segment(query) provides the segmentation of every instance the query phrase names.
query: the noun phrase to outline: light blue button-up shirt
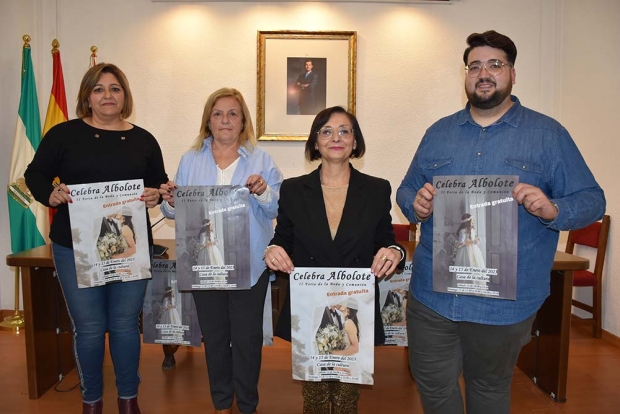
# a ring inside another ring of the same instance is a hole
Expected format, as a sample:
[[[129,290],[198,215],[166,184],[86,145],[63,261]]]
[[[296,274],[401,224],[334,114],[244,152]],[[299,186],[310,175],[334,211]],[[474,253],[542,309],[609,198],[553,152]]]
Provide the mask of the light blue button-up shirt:
[[[230,185],[245,185],[249,175],[258,174],[266,181],[269,193],[264,198],[250,197],[250,250],[251,284],[254,286],[266,268],[263,258],[263,253],[274,234],[273,221],[277,216],[279,196],[279,190],[283,179],[283,175],[269,154],[259,147],[249,148],[245,146],[240,146],[238,164],[234,172]],[[209,137],[204,140],[204,145],[200,151],[190,150],[182,156],[174,182],[180,186],[196,186],[217,185],[218,170],[212,151],[213,137]],[[174,219],[174,210],[167,202],[163,202],[161,208],[163,215],[168,218]]]
[[[550,275],[560,230],[584,227],[601,218],[605,211],[606,203],[604,195],[568,132],[557,121],[522,106],[516,97],[512,96],[513,106],[496,123],[482,128],[471,117],[469,104],[462,110],[437,122],[428,129],[420,144],[406,175],[397,191],[396,200],[403,213],[412,222],[417,222],[412,205],[418,190],[427,182],[432,183],[434,175],[518,175],[520,182],[539,187],[549,199],[557,204],[560,212],[554,221],[546,222],[530,214],[520,205],[518,212],[518,244],[517,293],[515,301],[433,292],[432,277],[433,217],[421,225],[421,237],[413,259],[413,275],[410,288],[414,297],[432,310],[453,321],[465,321],[495,325],[508,325],[523,321],[537,311],[550,292]]]

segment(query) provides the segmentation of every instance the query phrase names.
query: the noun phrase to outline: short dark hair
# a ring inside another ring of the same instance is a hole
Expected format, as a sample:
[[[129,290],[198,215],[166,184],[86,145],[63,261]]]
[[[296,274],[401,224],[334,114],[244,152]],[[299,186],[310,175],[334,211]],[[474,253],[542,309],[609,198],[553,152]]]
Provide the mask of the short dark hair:
[[[464,52],[463,58],[465,65],[468,65],[468,56],[471,51],[472,50],[477,47],[488,46],[493,48],[500,49],[505,53],[510,64],[514,65],[516,60],[517,52],[516,46],[510,38],[493,30],[482,33],[473,33],[469,35],[466,41],[469,47]]]
[[[362,132],[358,122],[355,116],[340,106],[334,106],[323,110],[317,114],[312,124],[310,132],[305,147],[305,156],[308,161],[313,161],[321,158],[321,154],[317,148],[318,134],[319,130],[327,123],[333,114],[341,113],[347,116],[352,125],[356,144],[351,154],[351,158],[361,158],[365,152],[365,145]]]

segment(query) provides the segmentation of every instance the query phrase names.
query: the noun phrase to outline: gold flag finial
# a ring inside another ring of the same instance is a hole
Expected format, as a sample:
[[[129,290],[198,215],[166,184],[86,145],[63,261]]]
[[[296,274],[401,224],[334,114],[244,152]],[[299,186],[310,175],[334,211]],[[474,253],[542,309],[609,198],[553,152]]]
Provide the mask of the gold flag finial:
[[[89,67],[91,68],[97,64],[97,62],[96,61],[98,48],[95,46],[91,46],[90,51],[91,49],[90,62]]]
[[[51,52],[52,54],[59,53],[58,47],[59,49],[60,44],[57,39],[54,39],[52,42],[52,48]]]
[[[24,42],[24,47],[30,48],[30,46],[29,42],[31,41],[31,37],[27,34],[24,34],[22,38]]]

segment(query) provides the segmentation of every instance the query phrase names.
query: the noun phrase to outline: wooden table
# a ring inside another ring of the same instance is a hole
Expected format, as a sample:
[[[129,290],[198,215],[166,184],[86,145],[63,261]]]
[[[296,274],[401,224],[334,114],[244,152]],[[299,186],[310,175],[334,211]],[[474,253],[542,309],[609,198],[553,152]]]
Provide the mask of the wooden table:
[[[40,397],[55,384],[75,366],[72,351],[72,339],[71,326],[61,289],[55,274],[50,245],[47,245],[7,256],[6,261],[8,266],[20,267],[22,279],[23,299],[25,326],[22,330],[25,334],[28,387],[29,399],[35,399]],[[157,244],[164,245],[170,249],[162,258],[174,259],[175,245],[174,240],[156,240]]]
[[[521,370],[533,380],[535,384],[546,392],[557,402],[566,402],[566,390],[569,352],[571,305],[573,289],[573,275],[575,270],[589,269],[589,260],[560,251],[556,252],[550,280],[550,295],[545,301],[538,312],[532,328],[532,340],[522,349],[517,365]]]
[[[573,280],[573,271],[589,269],[589,260],[584,258],[562,252],[556,251],[550,279],[550,295],[545,301],[538,312],[532,328],[532,340],[522,349],[517,364],[520,369],[533,380],[536,385],[547,393],[557,402],[566,402],[566,395],[571,307]],[[406,248],[408,261],[412,260],[416,242],[398,241],[402,246]]]

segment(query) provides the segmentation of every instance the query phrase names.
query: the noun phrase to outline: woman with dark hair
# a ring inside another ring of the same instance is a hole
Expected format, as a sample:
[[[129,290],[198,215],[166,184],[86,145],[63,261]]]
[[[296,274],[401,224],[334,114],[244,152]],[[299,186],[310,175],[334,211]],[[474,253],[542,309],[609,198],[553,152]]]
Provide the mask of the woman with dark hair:
[[[122,252],[111,257],[112,259],[125,258],[129,257],[136,253],[136,243],[135,232],[132,220],[132,212],[130,208],[124,207],[120,212],[114,215],[114,219],[118,221],[121,239],[123,243],[124,248]]]
[[[354,297],[349,298],[345,304],[341,304],[339,307],[340,312],[344,315],[345,320],[343,328],[346,335],[344,335],[344,341],[345,345],[342,350],[336,350],[332,351],[332,355],[340,355],[347,356],[357,354],[359,351],[359,340],[360,336],[359,329],[359,322],[357,317],[358,311],[358,305]]]
[[[321,160],[321,164],[310,174],[285,180],[281,186],[277,223],[274,237],[265,251],[265,261],[269,269],[289,273],[296,267],[328,267],[369,268],[377,278],[392,274],[399,264],[404,267],[405,251],[396,244],[391,223],[391,188],[388,181],[361,173],[351,166],[350,159],[362,157],[365,151],[364,139],[357,119],[343,108],[336,106],[321,111],[314,120],[305,147],[305,154],[308,161]],[[301,386],[304,399],[303,413],[330,413],[330,405],[333,413],[356,413],[359,396],[359,385],[333,381],[319,382],[304,381]],[[274,334],[291,341],[290,293],[288,294]],[[375,283],[375,345],[383,344],[385,339],[380,313],[378,283]],[[352,344],[359,335],[359,326],[353,321],[349,310],[349,331]]]
[[[103,413],[103,363],[106,333],[113,362],[118,394],[118,406],[121,413],[139,413],[137,395],[140,378],[138,371],[140,352],[139,318],[148,281],[145,279],[82,289],[78,287],[68,207],[72,185],[104,182],[143,179],[145,189],[141,197],[148,209],[156,206],[160,199],[159,186],[168,181],[160,148],[155,138],[147,131],[126,121],[132,112],[133,102],[127,79],[122,71],[113,64],[101,63],[90,68],[83,77],[78,94],[76,113],[79,118],[56,125],[46,134],[25,174],[27,185],[36,200],[49,207],[58,208],[51,226],[50,234],[54,262],[72,324],[74,357],[80,380],[84,413]],[[118,257],[126,257],[136,252],[131,212],[119,219],[124,223],[117,229],[114,225],[114,233],[120,230],[128,244],[128,249]],[[153,245],[149,216],[146,212],[149,245]],[[57,188],[52,184],[56,176],[61,180]]]

